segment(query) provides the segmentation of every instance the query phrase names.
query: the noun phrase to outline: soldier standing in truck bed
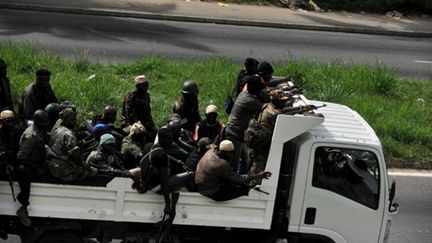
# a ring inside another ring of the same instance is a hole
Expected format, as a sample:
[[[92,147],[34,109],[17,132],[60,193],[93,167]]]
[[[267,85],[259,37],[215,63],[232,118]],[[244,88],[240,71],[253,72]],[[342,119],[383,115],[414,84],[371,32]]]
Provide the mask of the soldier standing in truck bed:
[[[196,124],[202,120],[199,113],[199,107],[198,96],[199,90],[197,84],[193,80],[189,80],[184,82],[182,88],[182,92],[181,90],[182,95],[176,102],[173,109],[173,113],[180,115],[180,117],[187,120],[187,121],[182,127],[192,135],[195,129]]]
[[[249,169],[250,161],[247,147],[244,141],[244,133],[248,126],[250,120],[256,116],[260,111],[263,104],[257,93],[266,86],[262,79],[257,74],[248,78],[247,91],[241,92],[236,101],[227,122],[225,132],[227,139],[233,142],[236,151],[236,155],[233,161],[233,167],[236,172],[240,174],[245,174]]]
[[[139,120],[145,128],[148,141],[153,141],[156,135],[157,130],[154,124],[151,112],[151,107],[150,105],[151,101],[150,96],[148,92],[149,85],[149,81],[145,75],[141,75],[134,78],[134,81],[136,89],[127,93],[124,99],[121,115],[121,121],[123,129],[124,128],[132,125]]]
[[[50,84],[50,80],[51,72],[45,69],[39,69],[36,73],[36,81],[25,88],[25,89],[22,95],[20,110],[20,115],[26,119],[31,119],[35,111],[39,109],[42,110],[50,103],[58,103],[58,100]]]
[[[244,87],[246,84],[249,77],[253,75],[258,73],[258,66],[259,62],[256,59],[252,58],[246,58],[244,64],[245,69],[240,70],[240,71],[237,78],[237,82],[235,88],[236,95],[234,96],[236,97],[242,92]]]
[[[8,77],[7,76],[7,66],[6,62],[2,59],[0,59],[0,111],[7,110],[9,110],[14,111],[14,110],[11,93],[10,81]]]
[[[270,91],[270,98],[271,102],[264,105],[260,112],[255,120],[250,122],[247,130],[246,131],[245,138],[247,145],[252,149],[253,159],[252,173],[258,173],[265,170],[268,155],[271,143],[273,132],[276,122],[277,116],[282,113],[283,108],[285,108],[287,104],[291,97],[285,94],[283,90],[278,89]],[[260,184],[261,180],[256,182]],[[258,131],[254,131],[254,127]]]

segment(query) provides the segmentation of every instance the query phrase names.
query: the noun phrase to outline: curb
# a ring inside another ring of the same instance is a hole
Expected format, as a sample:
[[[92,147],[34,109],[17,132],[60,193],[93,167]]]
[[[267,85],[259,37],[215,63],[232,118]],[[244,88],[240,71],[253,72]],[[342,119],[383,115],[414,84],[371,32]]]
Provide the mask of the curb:
[[[405,31],[387,29],[371,28],[348,27],[321,25],[315,25],[288,23],[263,21],[246,20],[236,19],[226,19],[210,17],[189,16],[140,12],[136,11],[116,10],[93,8],[89,8],[85,9],[81,8],[57,7],[31,4],[30,4],[0,3],[0,8],[7,9],[34,11],[88,15],[133,18],[173,21],[220,24],[244,26],[263,27],[287,29],[318,31],[335,32],[362,34],[410,37],[427,38],[432,38],[432,32],[427,32]]]

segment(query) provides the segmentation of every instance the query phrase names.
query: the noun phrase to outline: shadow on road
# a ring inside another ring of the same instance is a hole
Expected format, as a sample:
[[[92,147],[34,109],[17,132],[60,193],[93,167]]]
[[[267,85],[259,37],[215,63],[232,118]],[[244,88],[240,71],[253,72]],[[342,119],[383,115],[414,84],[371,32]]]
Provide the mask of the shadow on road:
[[[182,28],[155,21],[145,21],[141,20],[124,18],[104,17],[80,15],[50,13],[34,12],[25,11],[25,14],[19,14],[24,11],[6,11],[0,10],[1,14],[0,19],[0,33],[5,36],[15,36],[40,33],[67,39],[79,40],[113,41],[122,44],[127,40],[162,41],[175,46],[207,52],[213,51],[207,46],[189,41],[182,37],[195,34]]]

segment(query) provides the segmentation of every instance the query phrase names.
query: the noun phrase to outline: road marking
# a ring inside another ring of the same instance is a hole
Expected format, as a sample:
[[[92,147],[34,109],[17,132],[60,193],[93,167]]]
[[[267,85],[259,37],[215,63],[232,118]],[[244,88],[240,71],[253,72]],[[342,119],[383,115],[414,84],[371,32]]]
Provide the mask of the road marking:
[[[431,64],[432,64],[432,61],[417,60],[413,61],[416,63]]]
[[[422,172],[389,172],[388,174],[392,176],[403,176],[420,177],[432,177],[432,173],[428,172],[430,173]]]

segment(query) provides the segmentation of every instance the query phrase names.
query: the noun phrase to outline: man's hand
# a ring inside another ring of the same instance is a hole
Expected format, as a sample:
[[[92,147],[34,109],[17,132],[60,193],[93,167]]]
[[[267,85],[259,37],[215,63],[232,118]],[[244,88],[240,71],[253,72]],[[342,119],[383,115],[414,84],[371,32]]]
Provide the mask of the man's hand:
[[[260,179],[267,179],[272,175],[271,172],[265,171],[261,172],[260,172],[254,176],[257,178]]]
[[[14,169],[12,165],[10,163],[8,166],[7,164],[6,171],[7,176],[8,175],[12,175],[14,173]]]

